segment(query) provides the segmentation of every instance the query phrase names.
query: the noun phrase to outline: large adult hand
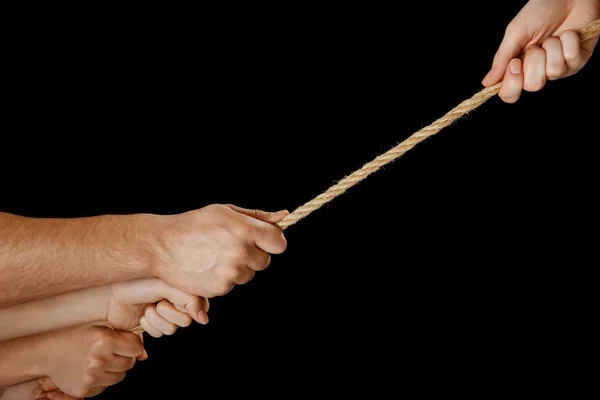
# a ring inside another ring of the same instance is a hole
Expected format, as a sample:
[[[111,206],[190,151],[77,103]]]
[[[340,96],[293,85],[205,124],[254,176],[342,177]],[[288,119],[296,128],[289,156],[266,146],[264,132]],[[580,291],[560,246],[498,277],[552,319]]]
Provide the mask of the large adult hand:
[[[530,0],[509,24],[499,48],[494,58],[492,68],[482,82],[485,87],[490,86],[504,80],[498,95],[504,102],[513,103],[518,100],[523,90],[530,92],[536,92],[542,89],[548,80],[555,80],[576,74],[590,59],[598,38],[581,43],[576,32],[587,24],[600,17],[600,0]]]
[[[285,251],[287,243],[281,229],[274,225],[287,215],[287,211],[272,213],[255,210],[249,210],[231,205],[213,204],[201,209],[170,216],[162,216],[159,223],[160,239],[160,248],[156,263],[157,267],[156,276],[189,293],[208,298],[227,294],[234,286],[247,283],[254,277],[255,272],[263,270],[270,264],[271,254],[279,254]]]

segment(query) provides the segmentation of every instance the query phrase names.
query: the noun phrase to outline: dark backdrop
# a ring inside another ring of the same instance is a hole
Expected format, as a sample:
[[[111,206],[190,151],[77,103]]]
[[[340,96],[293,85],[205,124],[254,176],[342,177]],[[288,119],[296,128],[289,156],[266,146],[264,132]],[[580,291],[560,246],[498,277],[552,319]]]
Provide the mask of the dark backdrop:
[[[250,283],[212,301],[208,326],[194,325],[162,339],[145,338],[150,359],[136,366],[122,382],[97,398],[201,398],[208,395],[370,394],[478,393],[478,383],[495,392],[511,382],[530,379],[530,363],[551,363],[564,339],[556,330],[580,337],[587,332],[585,280],[595,260],[593,235],[584,232],[598,222],[597,161],[592,144],[598,132],[596,121],[600,58],[596,55],[577,76],[551,83],[539,93],[525,93],[518,103],[510,106],[495,98],[287,231],[288,249]],[[5,77],[17,87],[10,95],[3,132],[1,210],[33,216],[80,216],[110,213],[177,213],[219,202],[269,210],[297,207],[478,91],[507,24],[525,2],[505,1],[492,5],[414,3],[408,8],[297,5],[286,9],[236,8],[165,13],[164,20],[138,18],[122,24],[137,26],[115,34],[108,28],[84,39],[70,31],[60,43],[38,36],[26,53],[29,61],[11,60],[15,73]],[[584,338],[568,344],[586,347]]]

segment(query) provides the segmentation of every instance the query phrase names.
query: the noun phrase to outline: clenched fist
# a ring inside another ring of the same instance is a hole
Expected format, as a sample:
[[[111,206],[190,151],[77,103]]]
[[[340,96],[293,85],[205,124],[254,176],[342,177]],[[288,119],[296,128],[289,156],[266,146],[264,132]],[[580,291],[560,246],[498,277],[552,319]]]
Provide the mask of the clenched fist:
[[[136,359],[145,359],[144,347],[139,337],[131,333],[114,331],[104,326],[94,325],[85,325],[74,328],[67,328],[38,335],[33,343],[39,350],[36,366],[38,376],[48,376],[62,392],[78,398],[93,396],[101,392],[108,386],[115,385],[124,379],[127,371],[134,367]]]
[[[484,86],[491,86],[502,80],[502,85],[498,94],[504,102],[513,103],[519,99],[523,90],[530,92],[536,92],[542,89],[548,80],[556,80],[573,75],[583,68],[591,56],[598,41],[598,37],[581,43],[576,31],[600,17],[600,0],[529,0],[507,27],[504,37],[494,58],[492,68],[482,82]]]
[[[285,251],[287,243],[282,231],[276,224],[287,215],[287,210],[274,213],[246,209],[230,205],[213,204],[197,210],[170,216],[161,216],[159,224],[159,237],[156,258],[156,276],[189,293],[208,298],[225,295],[237,285],[245,284],[253,278],[256,271],[264,270],[269,264],[271,259],[270,254],[279,254]]]

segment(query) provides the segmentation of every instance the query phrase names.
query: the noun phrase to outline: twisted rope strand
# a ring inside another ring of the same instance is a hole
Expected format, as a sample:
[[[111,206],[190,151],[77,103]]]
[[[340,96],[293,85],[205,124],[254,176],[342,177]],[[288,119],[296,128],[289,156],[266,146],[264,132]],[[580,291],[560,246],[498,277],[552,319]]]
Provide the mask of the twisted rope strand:
[[[502,83],[499,83],[481,90],[469,99],[464,101],[442,117],[430,125],[421,129],[393,148],[377,157],[373,160],[340,181],[312,200],[299,207],[289,214],[277,224],[283,230],[296,223],[311,213],[342,194],[347,190],[384,166],[399,158],[408,151],[427,138],[437,133],[457,120],[477,108],[499,92]],[[600,19],[588,24],[578,32],[581,43],[600,35]],[[129,331],[140,336],[145,330],[139,325]]]
[[[497,94],[501,86],[501,82],[483,89],[469,99],[464,101],[445,115],[428,126],[421,129],[390,150],[380,155],[340,181],[313,199],[293,211],[280,221],[277,225],[283,230],[301,220],[327,203],[331,201],[387,164],[399,158],[419,143],[450,125],[458,119],[479,107],[489,99]],[[577,32],[581,42],[588,40],[600,35],[600,19],[592,22]]]

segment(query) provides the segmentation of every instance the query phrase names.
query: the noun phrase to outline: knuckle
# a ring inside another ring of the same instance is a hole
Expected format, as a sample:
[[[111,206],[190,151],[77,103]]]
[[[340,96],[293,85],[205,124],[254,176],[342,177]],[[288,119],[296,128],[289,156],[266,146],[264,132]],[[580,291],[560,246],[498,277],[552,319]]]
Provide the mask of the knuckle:
[[[287,248],[287,241],[283,233],[280,233],[276,238],[274,242],[275,247],[276,249],[275,253],[278,254],[283,253]]]
[[[103,337],[99,337],[94,341],[93,350],[102,349],[110,346],[111,344],[111,339],[109,338]]]
[[[578,61],[578,55],[576,52],[572,51],[565,51],[564,53],[564,57],[567,62],[572,63]]]
[[[204,298],[196,296],[192,298],[189,303],[188,302],[190,308],[193,310],[198,310],[202,309],[203,299]]]
[[[121,382],[125,379],[126,375],[126,372],[117,372],[119,373],[115,373],[115,380],[113,384],[116,384]]]
[[[236,235],[236,236],[247,237],[252,235],[254,229],[252,225],[247,223],[243,221],[239,221],[239,222],[235,224],[235,228],[234,231]]]
[[[232,265],[237,266],[244,265],[246,261],[250,255],[250,251],[249,246],[245,244],[240,242],[235,247],[231,255],[229,260]]]
[[[111,342],[113,337],[112,333],[113,332],[108,329],[104,328],[102,328],[95,331],[94,340],[96,343],[103,344],[107,344]]]
[[[164,334],[169,336],[174,334],[177,330],[177,326],[173,324],[172,324],[165,328],[164,333]]]
[[[287,240],[283,234],[282,232],[281,237],[281,252],[284,252],[287,248]]]
[[[161,300],[160,302],[156,304],[156,309],[157,313],[161,315],[169,311],[171,303],[167,300]],[[146,312],[148,309],[149,308],[146,308]]]
[[[216,296],[220,296],[225,295],[230,292],[233,288],[234,287],[234,283],[230,282],[222,282],[217,285],[216,290]]]
[[[228,281],[229,282],[235,281],[239,276],[239,269],[232,265],[227,267],[223,268],[221,275],[221,276],[227,284]]]
[[[185,322],[184,320],[181,324],[181,327],[187,327],[191,325],[193,320],[192,319],[189,315],[186,314],[185,317]]]
[[[86,392],[94,385],[95,381],[95,379],[93,375],[89,373],[86,373],[83,377],[81,382],[80,389]]]
[[[87,397],[89,389],[83,386],[76,386],[71,392],[72,395],[78,398],[82,398]]]
[[[151,317],[156,317],[158,313],[157,306],[158,305],[153,304],[149,304],[144,310],[144,316]]]
[[[271,259],[271,255],[267,253],[265,255],[261,255],[255,259],[253,265],[253,269],[258,270],[256,271],[261,271],[265,269],[270,265]]]
[[[136,347],[134,351],[135,351],[136,357],[142,355],[142,354],[144,350],[144,345],[138,340],[139,341],[135,342],[135,347]]]
[[[107,364],[107,360],[102,357],[92,357],[88,360],[87,365],[87,369],[90,370],[98,370],[104,368]]]
[[[230,204],[225,204],[213,203],[215,204],[211,204],[204,207],[205,210],[213,212],[218,212],[226,210],[224,209],[229,209]]]
[[[128,370],[132,369],[135,365],[136,363],[136,359],[132,357],[132,359],[131,357],[125,367],[126,367],[127,371]]]
[[[201,310],[202,310],[204,298],[195,296],[187,302],[183,308],[179,307],[177,307],[179,312],[186,313],[183,315],[189,316],[187,313],[193,312],[196,313]]]
[[[536,92],[542,89],[544,85],[544,82],[537,80],[535,81],[526,81],[524,84],[523,88],[525,91],[532,92]]]
[[[535,45],[533,45],[527,49],[526,52],[526,56],[529,55],[529,57],[534,56],[545,56],[545,50],[540,47],[541,46]]]
[[[254,275],[254,271],[248,269],[246,273],[242,276],[241,276],[237,282],[237,283],[241,285],[245,284],[249,282],[253,279]]]
[[[574,41],[578,41],[579,39],[577,32],[571,29],[568,29],[564,31],[559,35],[561,42],[573,40]]]
[[[558,38],[554,37],[550,37],[546,39],[545,39],[543,43],[541,45],[542,48],[546,50],[554,45],[556,45],[560,43],[560,41]]]
[[[499,96],[501,99],[503,101],[508,104],[512,104],[516,102],[518,100],[518,96],[513,95],[499,94]]]
[[[90,389],[87,394],[86,398],[96,396],[101,393],[106,389],[106,386],[97,386],[95,387]]]
[[[565,71],[563,68],[559,67],[549,67],[547,71],[547,78],[550,80],[555,80],[560,78],[564,75]]]

